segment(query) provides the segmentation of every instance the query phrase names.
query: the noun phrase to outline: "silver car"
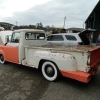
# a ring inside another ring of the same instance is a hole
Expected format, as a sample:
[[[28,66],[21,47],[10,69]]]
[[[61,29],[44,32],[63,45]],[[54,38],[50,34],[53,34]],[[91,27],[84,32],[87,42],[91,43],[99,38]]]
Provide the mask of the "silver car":
[[[52,34],[48,36],[47,35],[47,39],[48,43],[53,44],[59,44],[68,46],[71,45],[89,45],[90,44],[92,39],[89,38],[90,34],[96,31],[94,30],[84,30],[84,31],[77,33],[64,33],[56,34]]]
[[[63,33],[59,34],[53,34],[47,37],[47,39],[48,43],[59,44],[68,46],[69,45],[77,45],[82,43],[82,41],[78,35],[77,33],[69,33],[71,34],[67,33]]]

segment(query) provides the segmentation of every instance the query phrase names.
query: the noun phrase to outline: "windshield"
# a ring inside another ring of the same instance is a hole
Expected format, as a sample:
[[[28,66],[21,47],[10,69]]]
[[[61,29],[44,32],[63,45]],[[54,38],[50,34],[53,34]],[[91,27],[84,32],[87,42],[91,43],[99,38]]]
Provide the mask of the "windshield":
[[[18,32],[14,32],[16,33],[13,33],[11,38],[11,42],[18,43],[19,43],[20,35],[20,33]]]

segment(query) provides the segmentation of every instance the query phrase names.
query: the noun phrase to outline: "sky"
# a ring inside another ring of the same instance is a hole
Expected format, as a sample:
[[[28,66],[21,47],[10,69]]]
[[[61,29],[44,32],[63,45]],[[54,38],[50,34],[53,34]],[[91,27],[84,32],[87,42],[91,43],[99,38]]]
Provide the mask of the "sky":
[[[100,0],[0,0],[0,22],[5,22],[10,23],[16,25],[36,25],[36,23],[42,23],[44,27],[48,25],[50,26],[59,27],[71,28],[72,27],[83,28],[84,24],[85,21],[94,8],[98,2]],[[65,20],[65,27],[64,24],[64,18]],[[66,20],[65,18],[66,15]]]

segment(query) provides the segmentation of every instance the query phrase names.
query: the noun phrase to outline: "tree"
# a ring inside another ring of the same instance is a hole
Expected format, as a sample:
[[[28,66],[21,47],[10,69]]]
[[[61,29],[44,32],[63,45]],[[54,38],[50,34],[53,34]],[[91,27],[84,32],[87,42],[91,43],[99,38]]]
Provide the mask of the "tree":
[[[45,28],[46,31],[50,31],[50,26],[48,24]]]
[[[36,28],[39,28],[39,23],[37,23],[36,26]]]
[[[43,26],[41,22],[36,24],[37,29],[43,29]]]
[[[39,24],[41,30],[43,27],[43,26],[41,22]]]

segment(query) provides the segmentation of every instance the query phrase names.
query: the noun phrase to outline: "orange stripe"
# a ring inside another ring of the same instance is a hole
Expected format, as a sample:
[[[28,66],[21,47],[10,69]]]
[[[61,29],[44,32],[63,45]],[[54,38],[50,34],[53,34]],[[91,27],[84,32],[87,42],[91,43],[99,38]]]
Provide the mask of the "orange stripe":
[[[79,71],[74,71],[76,72],[70,71],[66,71],[62,70],[60,71],[63,76],[77,80],[81,82],[88,83],[90,81],[91,77],[92,76],[88,73],[83,72]]]
[[[19,51],[18,47],[11,46],[7,46],[6,44],[6,46],[2,45],[0,45],[0,51],[3,55],[6,61],[15,63],[19,64]]]
[[[6,52],[7,58],[6,57],[7,61],[15,63],[17,63],[18,65],[19,61],[18,48],[19,47],[6,46],[6,50],[7,48]]]

